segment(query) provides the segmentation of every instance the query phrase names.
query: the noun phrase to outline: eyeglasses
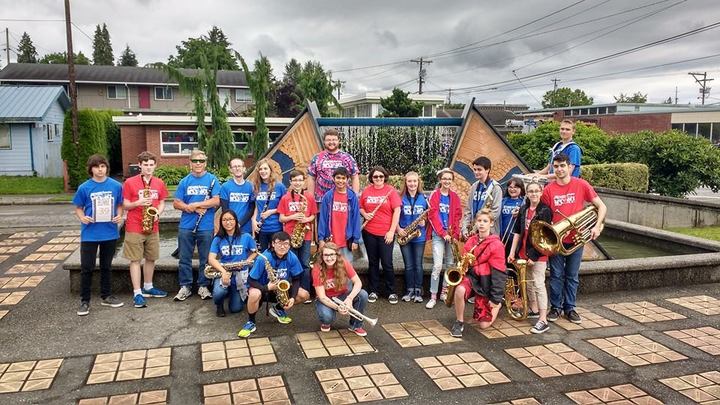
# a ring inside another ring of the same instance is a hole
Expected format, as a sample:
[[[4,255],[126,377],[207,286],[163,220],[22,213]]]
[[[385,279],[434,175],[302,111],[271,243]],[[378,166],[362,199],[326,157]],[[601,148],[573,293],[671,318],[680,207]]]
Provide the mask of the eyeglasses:
[[[322,256],[325,257],[333,257],[337,255],[337,253],[329,253],[327,254],[323,253]]]
[[[372,178],[375,179],[382,179],[386,177],[383,175],[373,175]]]
[[[191,159],[191,162],[194,163],[204,163],[207,161],[204,159]]]
[[[234,165],[230,167],[233,169],[242,169],[246,167],[242,165],[241,165]]]
[[[276,241],[272,243],[278,247],[288,247],[290,246],[290,242],[288,241],[282,242]]]

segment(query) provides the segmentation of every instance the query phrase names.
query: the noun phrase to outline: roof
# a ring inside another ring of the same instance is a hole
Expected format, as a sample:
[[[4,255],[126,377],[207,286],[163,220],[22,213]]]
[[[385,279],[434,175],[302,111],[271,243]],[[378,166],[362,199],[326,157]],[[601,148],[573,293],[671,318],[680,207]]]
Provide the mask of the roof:
[[[88,65],[75,65],[76,83],[128,84],[145,85],[157,85],[176,84],[175,80],[170,80],[167,74],[162,69],[151,67],[135,67]],[[49,64],[11,63],[0,71],[0,82],[7,82],[68,83],[68,64]],[[217,87],[224,87],[247,88],[248,86],[244,71],[235,71],[219,70],[217,77]],[[198,73],[200,69],[179,69],[184,75],[193,75]]]
[[[342,106],[360,102],[375,102],[379,103],[381,98],[386,98],[392,96],[392,91],[382,91],[380,92],[370,92],[353,95],[342,96],[338,101]],[[428,94],[415,94],[411,93],[407,95],[411,100],[429,103],[435,103],[442,104],[445,100],[445,96],[441,96]]]
[[[8,122],[23,123],[41,121],[54,101],[58,101],[65,111],[70,107],[70,101],[62,86],[0,86],[0,122]]]
[[[195,116],[185,115],[180,116],[166,115],[150,115],[138,114],[136,115],[112,116],[113,122],[119,125],[196,125],[196,121]],[[233,117],[227,117],[229,125],[246,125],[251,126],[255,125],[254,117]],[[293,118],[267,117],[265,122],[269,126],[287,126],[293,122]],[[207,115],[204,122],[209,125],[212,119]]]

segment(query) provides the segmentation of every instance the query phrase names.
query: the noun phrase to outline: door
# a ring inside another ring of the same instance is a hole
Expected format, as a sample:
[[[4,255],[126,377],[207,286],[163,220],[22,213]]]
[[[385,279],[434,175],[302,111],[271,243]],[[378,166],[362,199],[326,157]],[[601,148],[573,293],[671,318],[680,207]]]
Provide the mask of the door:
[[[148,87],[139,87],[138,90],[138,102],[139,108],[148,109],[150,108],[150,88]]]

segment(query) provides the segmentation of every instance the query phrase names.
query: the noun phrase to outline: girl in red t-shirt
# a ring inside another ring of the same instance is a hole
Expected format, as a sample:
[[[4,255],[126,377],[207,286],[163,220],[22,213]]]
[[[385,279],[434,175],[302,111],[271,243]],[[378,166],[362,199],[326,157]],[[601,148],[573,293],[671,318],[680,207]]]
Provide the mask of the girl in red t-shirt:
[[[347,308],[351,307],[363,314],[368,301],[368,293],[362,289],[362,282],[350,263],[345,260],[337,245],[332,242],[326,242],[322,248],[320,262],[315,264],[312,270],[312,281],[317,297],[315,304],[318,317],[321,323],[321,332],[329,332],[338,312],[344,315],[348,314]],[[350,317],[350,330],[360,336],[366,336],[367,332],[362,327],[363,321]],[[333,296],[343,301],[344,305],[339,305],[332,301]]]

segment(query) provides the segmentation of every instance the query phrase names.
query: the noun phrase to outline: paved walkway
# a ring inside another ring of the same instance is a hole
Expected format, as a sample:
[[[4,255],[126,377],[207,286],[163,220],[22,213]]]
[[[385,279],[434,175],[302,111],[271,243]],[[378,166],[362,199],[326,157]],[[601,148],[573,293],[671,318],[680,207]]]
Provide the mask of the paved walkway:
[[[380,320],[365,339],[341,331],[345,322],[337,321],[333,332],[320,335],[312,306],[302,305],[292,311],[293,324],[281,325],[259,313],[258,331],[247,342],[235,336],[246,315],[238,314],[216,319],[213,305],[194,296],[179,304],[169,298],[149,300],[147,309],[132,309],[129,294],[119,294],[126,306],[116,309],[100,306],[98,297],[94,294],[90,315],[81,318],[74,314],[80,300],[69,292],[69,279],[59,263],[78,245],[77,230],[0,233],[0,403],[105,403],[110,397],[123,403],[167,402],[174,404],[221,403],[290,403],[305,404],[374,401],[400,403],[492,403],[530,398],[523,403],[609,403],[626,399],[636,403],[684,403],[720,401],[720,285],[715,284],[579,296],[584,322],[579,326],[560,320],[545,335],[528,335],[529,322],[508,321],[504,315],[493,329],[481,331],[468,324],[462,340],[448,337],[454,314],[442,305],[428,311],[420,304],[379,302],[369,305],[368,313]]]

